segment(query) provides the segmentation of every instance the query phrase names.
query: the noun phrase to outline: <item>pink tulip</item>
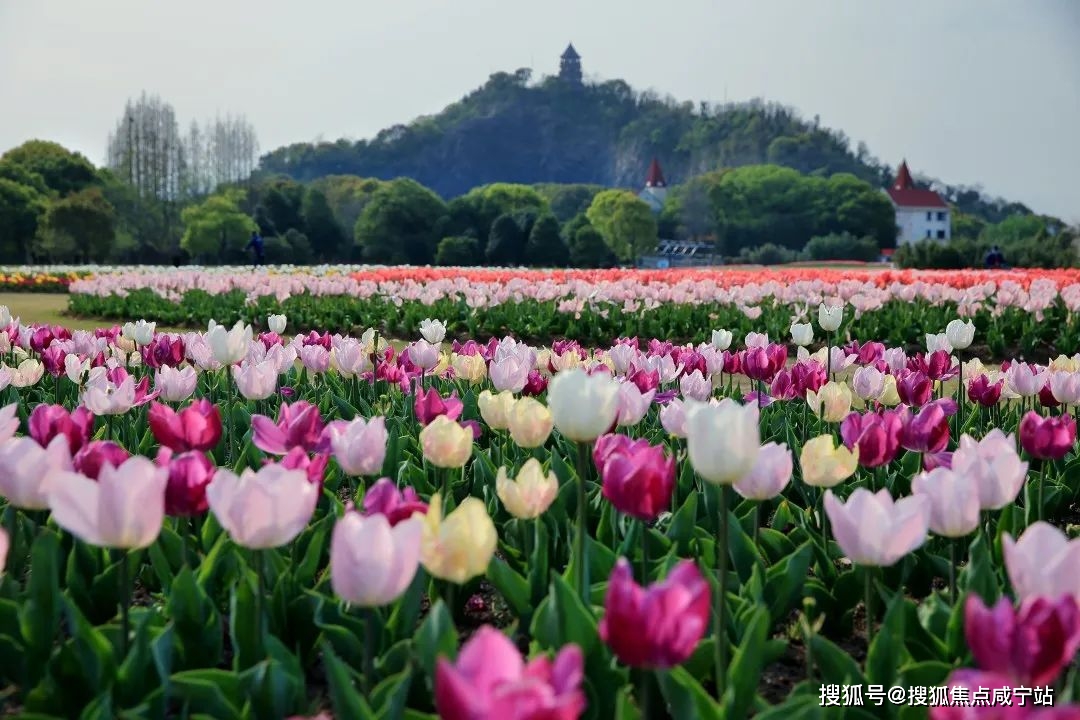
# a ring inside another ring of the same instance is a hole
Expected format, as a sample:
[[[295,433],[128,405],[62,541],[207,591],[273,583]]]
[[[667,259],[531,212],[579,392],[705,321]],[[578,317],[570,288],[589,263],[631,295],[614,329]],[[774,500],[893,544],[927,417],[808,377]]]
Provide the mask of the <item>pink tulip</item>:
[[[361,607],[372,607],[386,605],[397,599],[409,586],[418,571],[424,522],[418,518],[412,518],[392,526],[384,515],[364,516],[353,510],[350,504],[345,513],[334,525],[331,541],[329,567],[333,592],[348,603]]]
[[[965,636],[979,669],[1010,676],[1017,685],[1040,686],[1052,684],[1072,661],[1080,645],[1080,607],[1070,594],[1056,599],[1045,597],[1030,598],[1022,604],[1017,612],[1009,599],[1001,598],[993,608],[986,607],[978,596],[973,594],[968,596],[965,607]]]
[[[845,446],[850,450],[859,447],[859,464],[865,467],[878,467],[890,463],[896,456],[900,448],[900,438],[904,423],[901,415],[894,411],[881,411],[862,414],[852,412],[841,422],[840,433]]]
[[[79,473],[59,473],[50,487],[49,500],[52,516],[58,525],[88,544],[105,548],[138,549],[148,547],[157,539],[163,523],[168,472],[145,457],[135,456],[114,467],[107,463],[102,466],[97,482]]]
[[[930,500],[926,496],[917,495],[894,501],[886,488],[874,493],[859,486],[843,504],[830,490],[825,493],[824,505],[836,542],[852,563],[869,566],[889,567],[920,546],[926,541],[930,517]]]
[[[675,459],[667,454],[662,446],[650,446],[646,440],[625,442],[614,439],[626,437],[621,435],[607,435],[597,439],[594,451],[594,459],[600,454],[598,468],[602,483],[602,493],[616,509],[630,516],[646,522],[655,520],[661,513],[669,509],[675,482]]]
[[[307,370],[312,373],[324,373],[330,368],[330,355],[328,349],[319,344],[305,345],[299,350],[299,357],[302,363]]]
[[[618,407],[616,419],[616,426],[634,426],[641,422],[647,413],[656,393],[653,389],[643,394],[633,382],[623,382],[619,384],[617,399]]]
[[[697,566],[690,560],[680,561],[664,580],[645,588],[634,582],[630,566],[626,558],[619,558],[609,578],[605,604],[605,614],[599,625],[600,637],[612,650],[621,663],[633,667],[668,668],[681,664],[691,656],[708,627],[710,619],[710,588]]]
[[[1019,428],[1020,444],[1033,458],[1045,460],[1060,460],[1072,450],[1076,440],[1076,424],[1071,415],[1054,416],[1045,418],[1030,410],[1022,419]]]
[[[443,399],[435,388],[429,388],[426,394],[417,394],[414,400],[414,408],[417,419],[421,425],[427,425],[438,416],[445,415],[452,420],[457,420],[460,416],[463,409],[463,403],[457,398],[456,391],[447,398]]]
[[[92,441],[77,452],[72,459],[73,470],[95,481],[99,478],[102,468],[106,465],[111,465],[114,469],[132,456],[128,451],[116,443],[109,441]]]
[[[750,472],[734,483],[734,490],[741,496],[750,500],[763,501],[777,496],[789,482],[793,469],[792,455],[786,444],[778,444],[771,442],[761,446],[754,465]]]
[[[363,476],[374,475],[380,472],[384,462],[388,439],[384,417],[378,416],[366,421],[362,418],[356,418],[339,431],[332,434],[331,445],[334,457],[345,473],[354,476]]]
[[[704,375],[698,370],[694,371],[681,377],[679,382],[681,395],[685,398],[703,402],[708,400],[713,391],[711,379]]]
[[[661,408],[659,415],[661,424],[668,433],[677,437],[685,438],[686,434],[685,424],[686,420],[684,402],[678,399],[674,399]]]
[[[194,368],[189,366],[181,370],[168,366],[162,366],[155,375],[155,388],[162,399],[168,402],[180,402],[190,397],[197,387],[198,377]]]
[[[915,477],[912,482],[912,489],[915,494],[924,495],[930,499],[930,530],[941,537],[954,538],[964,537],[972,532],[980,525],[980,509],[978,483],[974,477],[939,467],[931,471]]]
[[[256,472],[248,468],[239,476],[226,469],[219,469],[206,489],[208,504],[215,517],[236,544],[252,549],[276,548],[289,543],[305,528],[314,511],[320,492],[318,487],[309,482],[305,471],[287,469],[278,464],[271,463],[264,466]]]
[[[531,368],[524,358],[514,355],[508,355],[497,360],[493,361],[489,367],[489,376],[496,391],[508,390],[515,393],[521,392],[528,382]]]
[[[435,702],[439,717],[443,720],[578,720],[586,706],[586,697],[581,687],[584,677],[584,656],[578,645],[565,645],[551,662],[546,656],[539,657],[526,664],[512,641],[491,626],[482,626],[462,647],[454,664],[440,656],[436,667]]]
[[[272,396],[278,388],[279,375],[277,365],[271,360],[265,360],[258,362],[247,360],[238,365],[234,365],[229,369],[239,392],[247,400],[263,400]]]
[[[979,494],[981,510],[998,510],[1015,501],[1027,477],[1028,463],[1022,461],[1016,450],[1014,435],[1006,436],[1000,429],[994,428],[978,442],[967,435],[961,435],[958,448],[953,454],[951,467],[955,472],[975,478]]]
[[[318,408],[303,399],[290,405],[286,403],[281,404],[276,423],[264,415],[255,415],[251,418],[254,445],[264,452],[275,455],[284,455],[294,447],[301,447],[309,452],[319,450],[323,440],[324,423]]]
[[[216,447],[221,438],[222,432],[221,414],[217,407],[203,397],[194,401],[178,413],[169,406],[155,402],[151,404],[148,414],[149,427],[160,444],[176,452],[185,452],[190,450],[209,451]]]
[[[1002,550],[1007,574],[1017,598],[1022,601],[1036,597],[1056,598],[1068,594],[1080,601],[1080,539],[1069,540],[1061,530],[1047,523],[1039,521],[1031,524],[1015,542],[1009,533],[1005,533],[1002,538]]]
[[[363,511],[365,515],[380,514],[385,515],[392,526],[410,518],[415,513],[426,514],[428,510],[428,504],[420,500],[415,490],[411,487],[407,487],[401,492],[389,478],[380,478],[365,494],[363,500]]]
[[[12,438],[19,427],[20,422],[17,416],[18,403],[13,403],[0,409],[0,444]]]
[[[44,449],[31,438],[17,437],[0,444],[0,494],[14,507],[29,510],[43,510],[49,508],[49,489],[57,476],[73,469],[66,436],[58,433]]]
[[[0,529],[0,577],[2,577],[7,563],[7,557],[9,553],[10,539],[8,533],[2,529]]]
[[[325,477],[326,468],[329,462],[329,456],[324,453],[317,453],[311,456],[301,447],[294,447],[280,459],[280,464],[283,468],[291,470],[300,470],[304,471],[309,482],[321,488]],[[266,460],[263,464],[268,464],[271,460]]]
[[[42,447],[47,447],[56,436],[62,435],[66,438],[70,454],[74,454],[89,441],[93,428],[94,416],[87,407],[79,407],[70,412],[61,405],[52,405],[38,404],[31,413],[28,420],[29,434]]]
[[[168,478],[165,497],[165,513],[170,516],[188,516],[201,515],[207,511],[206,488],[217,469],[204,452],[190,451],[175,455],[167,446],[159,450],[156,460],[157,466],[168,468]]]

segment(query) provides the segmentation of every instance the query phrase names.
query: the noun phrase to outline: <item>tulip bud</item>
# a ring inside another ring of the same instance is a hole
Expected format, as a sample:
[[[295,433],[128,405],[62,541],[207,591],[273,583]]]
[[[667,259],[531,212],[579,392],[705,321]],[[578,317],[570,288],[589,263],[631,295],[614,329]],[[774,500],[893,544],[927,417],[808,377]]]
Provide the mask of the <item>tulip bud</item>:
[[[551,472],[545,475],[539,462],[534,458],[530,458],[512,481],[508,478],[506,467],[499,467],[496,479],[497,494],[509,513],[519,519],[530,519],[537,518],[548,509],[557,496],[559,487],[557,477]]]

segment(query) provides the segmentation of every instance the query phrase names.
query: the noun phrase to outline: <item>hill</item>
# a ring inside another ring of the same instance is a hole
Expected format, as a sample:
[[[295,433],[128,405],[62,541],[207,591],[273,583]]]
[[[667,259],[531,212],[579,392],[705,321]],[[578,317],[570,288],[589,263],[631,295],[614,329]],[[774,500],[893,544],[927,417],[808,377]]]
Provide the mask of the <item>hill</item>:
[[[354,175],[384,179],[408,176],[449,199],[488,183],[585,183],[638,188],[653,155],[661,159],[670,185],[718,168],[770,163],[814,175],[848,173],[879,187],[892,181],[892,169],[874,157],[863,143],[853,144],[843,132],[821,126],[789,107],[760,100],[720,105],[676,101],[650,92],[637,92],[622,80],[578,85],[549,76],[533,84],[530,69],[521,69],[513,73],[497,72],[481,87],[436,114],[382,130],[371,140],[292,144],[262,156],[259,169],[307,181],[330,175]],[[995,223],[1010,215],[1030,213],[1023,205],[984,197],[977,189],[935,184],[961,212]]]

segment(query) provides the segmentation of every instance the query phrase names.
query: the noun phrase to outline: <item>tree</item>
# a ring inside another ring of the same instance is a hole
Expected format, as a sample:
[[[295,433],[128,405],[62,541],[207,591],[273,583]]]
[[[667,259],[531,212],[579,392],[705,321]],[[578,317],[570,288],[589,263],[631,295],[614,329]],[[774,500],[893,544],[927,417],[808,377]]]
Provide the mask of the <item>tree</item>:
[[[316,188],[308,187],[304,195],[301,215],[307,238],[310,242],[310,249],[316,259],[323,261],[335,259],[342,250],[344,235],[330,207],[325,194]]]
[[[481,256],[479,249],[479,242],[476,238],[464,236],[444,237],[438,244],[435,260],[436,264],[442,266],[473,266]]]
[[[186,227],[180,246],[193,257],[216,258],[224,256],[238,256],[248,242],[251,232],[258,229],[254,220],[240,210],[239,205],[241,194],[238,190],[230,190],[220,194],[211,196],[199,204],[186,208],[182,213],[182,219]]]
[[[305,193],[304,187],[296,181],[286,177],[275,177],[266,181],[259,187],[258,194],[259,199],[255,214],[260,222],[260,229],[263,234],[283,236],[290,229],[304,230],[304,221],[302,215],[303,202]]]
[[[601,185],[578,184],[560,184],[551,183],[537,185],[536,190],[542,197],[548,201],[551,211],[560,222],[564,222],[578,214],[586,211],[596,194],[604,189]]]
[[[36,172],[30,170],[20,164],[5,159],[0,161],[0,179],[6,179],[18,184],[30,187],[38,193],[44,196],[49,194],[50,190],[42,176]]]
[[[4,177],[0,177],[0,256],[3,262],[22,263],[30,261],[29,253],[32,239],[37,231],[39,220],[46,208],[46,198],[32,187],[18,183]]]
[[[356,244],[360,247],[363,260],[393,264],[406,263],[420,265],[430,264],[434,258],[437,243],[436,226],[440,218],[446,214],[446,205],[437,195],[413,180],[406,178],[397,178],[379,188],[358,218],[354,232]]]
[[[502,214],[492,224],[486,250],[486,256],[488,261],[496,265],[515,266],[522,264],[525,258],[525,248],[527,237],[518,221],[512,214]]]
[[[50,202],[39,229],[35,247],[43,258],[51,262],[77,261],[88,262],[102,262],[108,258],[112,249],[116,232],[116,217],[115,210],[105,197],[100,188],[91,187]]]
[[[592,225],[601,235],[618,260],[625,262],[634,262],[642,255],[655,249],[657,241],[657,224],[656,219],[649,205],[631,192],[623,190],[608,190],[598,194],[594,199],[586,215]]]
[[[570,262],[573,267],[588,268],[598,268],[609,267],[614,264],[616,258],[600,233],[590,225],[586,225],[579,228],[570,240],[569,247]]]
[[[50,190],[61,197],[97,183],[98,177],[94,166],[81,154],[73,152],[54,142],[39,140],[31,140],[6,152],[0,159],[0,163],[9,163],[20,166],[30,173],[39,175]]]
[[[529,236],[525,254],[528,265],[547,267],[558,267],[565,266],[569,260],[569,250],[560,235],[558,221],[554,214],[547,214],[539,218],[535,223]]]
[[[323,192],[330,207],[340,227],[351,232],[355,228],[357,220],[378,189],[385,183],[375,178],[364,178],[347,175],[332,175],[315,180],[309,186]],[[347,237],[347,245],[352,245],[352,237]]]

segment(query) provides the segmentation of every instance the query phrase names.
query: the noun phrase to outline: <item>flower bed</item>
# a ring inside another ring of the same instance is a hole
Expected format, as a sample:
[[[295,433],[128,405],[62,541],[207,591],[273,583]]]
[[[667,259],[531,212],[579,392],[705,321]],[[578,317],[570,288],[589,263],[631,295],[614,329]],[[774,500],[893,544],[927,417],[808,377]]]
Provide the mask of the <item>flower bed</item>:
[[[90,275],[89,271],[83,270],[57,269],[26,267],[24,268],[0,268],[0,292],[66,293],[71,283]]]
[[[1074,270],[985,272],[787,270],[549,271],[388,267],[253,272],[249,269],[154,270],[101,273],[71,285],[70,309],[78,316],[118,320],[141,316],[173,326],[204,326],[209,319],[257,321],[268,314],[285,313],[297,328],[353,333],[372,325],[390,337],[407,337],[419,321],[432,314],[449,319],[451,336],[484,340],[509,334],[534,342],[560,337],[596,344],[618,336],[664,337],[676,341],[702,341],[711,327],[728,327],[740,335],[755,329],[785,337],[793,317],[802,318],[820,302],[846,301],[853,308],[847,330],[853,338],[873,337],[896,346],[922,345],[922,328],[942,326],[956,315],[973,318],[986,351],[997,358],[1017,354],[1047,356],[1080,351],[1080,331],[1075,314],[1080,305],[1080,272]]]
[[[977,326],[957,320],[925,338],[929,350],[915,354],[868,339],[810,353],[811,340],[837,338],[852,309],[820,308],[790,330],[799,347],[718,330],[694,346],[633,338],[590,349],[568,340],[537,348],[512,340],[447,342],[444,324],[425,319],[410,330],[410,344],[398,353],[373,330],[347,337],[315,332],[288,337],[285,316],[266,317],[262,334],[243,324],[172,336],[143,321],[91,333],[9,325],[0,331],[0,497],[0,685],[4,702],[26,717],[284,717],[503,719],[823,717],[829,704],[845,717],[990,717],[996,709],[956,706],[1009,690],[1009,718],[1073,718],[1080,709],[1042,706],[1076,697],[1071,662],[1080,643],[1080,546],[1065,535],[1080,491],[1073,410],[1080,404],[1080,357],[989,367],[971,356]]]

